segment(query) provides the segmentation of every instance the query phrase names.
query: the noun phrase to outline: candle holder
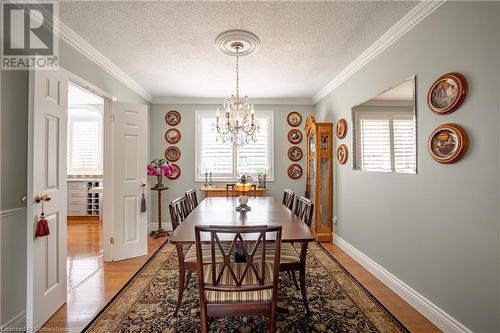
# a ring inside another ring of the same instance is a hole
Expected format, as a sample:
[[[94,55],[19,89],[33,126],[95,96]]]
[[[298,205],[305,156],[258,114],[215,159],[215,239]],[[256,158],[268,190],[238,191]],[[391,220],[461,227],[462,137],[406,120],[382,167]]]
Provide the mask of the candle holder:
[[[210,172],[209,175],[209,186],[212,186],[213,185],[212,178],[212,172]]]
[[[205,172],[205,181],[204,186],[207,187],[208,185],[208,174],[209,173]]]

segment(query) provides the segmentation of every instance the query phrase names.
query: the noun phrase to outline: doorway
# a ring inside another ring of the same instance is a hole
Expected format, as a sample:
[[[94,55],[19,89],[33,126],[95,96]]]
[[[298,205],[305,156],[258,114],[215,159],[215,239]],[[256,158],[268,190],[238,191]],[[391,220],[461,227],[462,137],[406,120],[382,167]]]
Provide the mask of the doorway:
[[[103,186],[103,164],[104,98],[74,83],[68,82],[68,89],[67,154],[67,287],[68,293],[94,274],[103,266],[103,246],[102,242],[103,226],[103,202],[102,198]]]

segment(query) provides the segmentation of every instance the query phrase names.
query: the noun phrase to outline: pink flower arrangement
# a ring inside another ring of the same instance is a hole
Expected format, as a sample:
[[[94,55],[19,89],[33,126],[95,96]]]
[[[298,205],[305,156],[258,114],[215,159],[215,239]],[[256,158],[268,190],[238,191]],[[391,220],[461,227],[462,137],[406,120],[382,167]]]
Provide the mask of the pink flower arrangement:
[[[164,159],[158,159],[151,161],[147,166],[147,175],[150,176],[171,176],[173,171],[173,167],[172,166],[169,162]]]

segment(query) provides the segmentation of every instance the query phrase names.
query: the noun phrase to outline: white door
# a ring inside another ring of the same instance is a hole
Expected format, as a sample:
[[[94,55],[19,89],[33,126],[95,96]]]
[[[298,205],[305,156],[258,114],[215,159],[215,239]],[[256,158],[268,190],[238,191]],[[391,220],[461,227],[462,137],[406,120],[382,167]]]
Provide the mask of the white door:
[[[112,260],[116,261],[148,254],[148,232],[147,213],[140,211],[142,189],[141,184],[146,182],[147,178],[146,169],[147,160],[148,122],[148,105],[138,105],[120,102],[114,102],[112,120],[112,168],[105,168],[105,174],[112,177],[111,185],[106,183],[106,177],[104,181],[104,200],[112,200],[112,240],[111,244]]]
[[[26,319],[27,331],[38,328],[46,322],[66,301],[67,288],[66,277],[66,238],[67,198],[66,194],[67,112],[67,92],[68,80],[63,71],[43,70],[37,71],[31,70],[30,75],[30,98],[28,152],[28,192],[27,251],[27,300]],[[33,199],[36,194],[41,194],[50,196],[50,201],[44,203],[45,218],[48,222],[50,235],[43,237],[35,238],[36,225],[41,213],[41,203],[36,203]]]

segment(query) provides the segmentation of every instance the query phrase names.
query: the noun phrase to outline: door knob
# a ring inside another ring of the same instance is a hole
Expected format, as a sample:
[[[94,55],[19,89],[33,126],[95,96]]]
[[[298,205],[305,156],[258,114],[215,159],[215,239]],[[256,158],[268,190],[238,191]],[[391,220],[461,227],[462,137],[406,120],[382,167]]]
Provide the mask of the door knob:
[[[25,204],[27,204],[28,201],[27,196],[28,195],[23,195],[21,199],[21,202]]]
[[[34,197],[36,203],[45,202],[47,202],[51,200],[51,198],[48,194],[44,194],[41,193],[37,194]]]

